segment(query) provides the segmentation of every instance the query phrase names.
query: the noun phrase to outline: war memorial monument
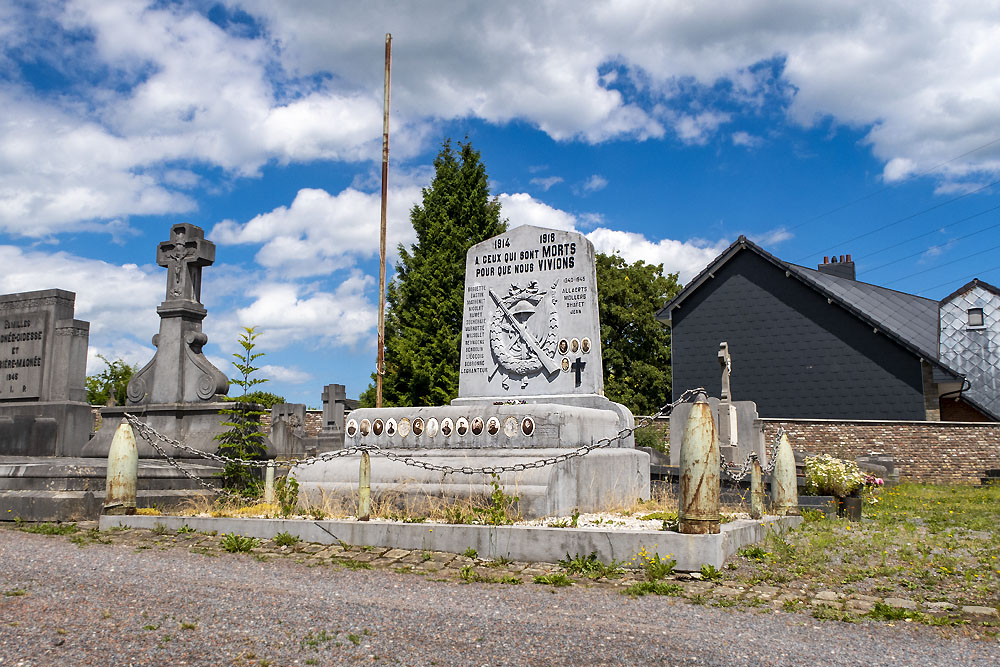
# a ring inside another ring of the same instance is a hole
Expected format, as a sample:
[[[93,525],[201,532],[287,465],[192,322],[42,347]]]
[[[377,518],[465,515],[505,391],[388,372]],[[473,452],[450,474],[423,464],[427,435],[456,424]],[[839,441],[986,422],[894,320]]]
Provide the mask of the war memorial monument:
[[[494,473],[507,494],[520,497],[519,510],[526,518],[583,511],[649,497],[649,455],[635,449],[631,431],[634,421],[629,409],[604,397],[594,247],[581,233],[523,226],[477,244],[467,251],[459,396],[447,406],[358,409],[352,412],[345,428],[345,446],[373,445],[411,461],[376,458],[372,464],[372,491],[399,494],[416,499],[422,496],[469,496],[487,492]],[[359,455],[292,469],[304,496],[357,489]],[[458,471],[435,470],[435,465]]]

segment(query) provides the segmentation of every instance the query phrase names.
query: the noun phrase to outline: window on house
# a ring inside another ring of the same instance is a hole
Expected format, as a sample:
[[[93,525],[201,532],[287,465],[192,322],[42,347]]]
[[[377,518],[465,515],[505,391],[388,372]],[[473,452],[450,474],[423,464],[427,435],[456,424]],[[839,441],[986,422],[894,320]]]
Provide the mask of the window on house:
[[[968,318],[968,326],[984,326],[984,316],[982,308],[971,308],[967,310]]]

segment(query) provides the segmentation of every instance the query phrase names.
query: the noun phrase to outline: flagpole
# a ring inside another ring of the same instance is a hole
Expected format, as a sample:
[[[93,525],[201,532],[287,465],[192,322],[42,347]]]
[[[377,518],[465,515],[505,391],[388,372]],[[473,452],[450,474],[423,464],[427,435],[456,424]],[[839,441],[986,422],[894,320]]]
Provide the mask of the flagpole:
[[[385,337],[386,265],[387,184],[388,168],[390,99],[391,43],[391,34],[387,33],[385,44],[384,101],[382,164],[380,241],[379,256],[380,261],[379,278],[378,344],[376,374],[376,407],[382,407],[383,376],[385,371],[384,361],[385,343]]]

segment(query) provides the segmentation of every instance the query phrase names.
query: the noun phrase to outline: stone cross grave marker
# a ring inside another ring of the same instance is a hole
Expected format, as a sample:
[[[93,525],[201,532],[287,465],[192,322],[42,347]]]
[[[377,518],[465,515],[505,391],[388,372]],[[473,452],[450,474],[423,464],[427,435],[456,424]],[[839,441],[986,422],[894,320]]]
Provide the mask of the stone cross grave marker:
[[[166,300],[188,300],[200,302],[201,274],[202,267],[209,266],[214,262],[215,250],[214,244],[204,239],[202,230],[192,225],[180,224],[172,227],[170,240],[159,243],[157,250],[157,264],[168,269]]]
[[[734,462],[737,457],[738,447],[738,429],[737,412],[733,404],[730,383],[730,378],[732,367],[732,362],[727,342],[722,342],[717,356],[722,369],[720,400],[718,408],[720,452],[728,462]]]
[[[506,398],[561,395],[604,394],[594,250],[592,244],[580,233],[522,226],[472,247],[467,253],[459,398],[487,397]]]

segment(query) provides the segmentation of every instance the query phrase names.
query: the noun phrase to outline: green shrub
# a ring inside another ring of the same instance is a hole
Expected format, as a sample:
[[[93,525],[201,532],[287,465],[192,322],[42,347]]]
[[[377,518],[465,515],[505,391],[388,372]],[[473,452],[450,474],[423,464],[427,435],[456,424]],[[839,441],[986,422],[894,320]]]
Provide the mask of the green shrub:
[[[818,456],[807,457],[804,462],[805,485],[803,491],[805,495],[831,495],[845,497],[858,490],[864,483],[865,477],[856,463],[851,461],[845,461],[826,454]]]
[[[670,596],[679,596],[683,595],[683,588],[678,584],[659,581],[646,581],[644,582],[638,582],[624,589],[623,594],[629,595],[635,597],[651,594]]]

